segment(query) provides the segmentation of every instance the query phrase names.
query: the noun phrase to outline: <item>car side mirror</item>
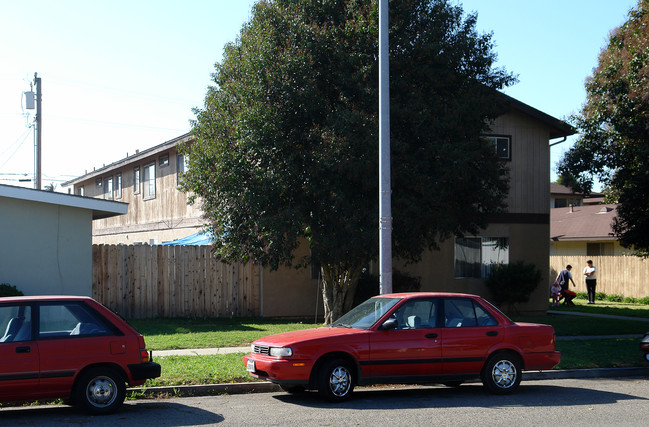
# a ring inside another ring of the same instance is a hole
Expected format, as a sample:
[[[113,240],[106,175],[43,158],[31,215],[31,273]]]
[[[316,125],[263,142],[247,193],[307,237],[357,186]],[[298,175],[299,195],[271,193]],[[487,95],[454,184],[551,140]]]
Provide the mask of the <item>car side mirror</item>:
[[[398,322],[396,318],[391,318],[387,320],[381,325],[380,330],[391,330],[396,329],[398,325]]]

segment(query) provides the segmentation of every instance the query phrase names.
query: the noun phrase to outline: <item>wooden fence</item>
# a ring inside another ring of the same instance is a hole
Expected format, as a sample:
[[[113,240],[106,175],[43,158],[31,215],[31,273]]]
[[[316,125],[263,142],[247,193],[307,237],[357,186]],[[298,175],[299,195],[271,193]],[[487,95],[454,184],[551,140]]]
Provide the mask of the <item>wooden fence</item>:
[[[252,263],[242,264],[226,264],[215,260],[210,253],[210,246],[93,245],[93,297],[125,318],[182,317],[214,317],[257,316],[261,315],[260,272],[259,266]]]
[[[608,295],[616,294],[628,297],[642,298],[649,296],[649,260],[642,259],[634,256],[598,256],[594,257],[580,256],[550,256],[550,277],[553,282],[560,270],[564,269],[567,264],[572,265],[572,271],[573,279],[577,285],[576,291],[581,292],[586,292],[583,270],[586,266],[586,261],[590,259],[597,269],[596,273],[597,281],[596,292],[603,292]]]

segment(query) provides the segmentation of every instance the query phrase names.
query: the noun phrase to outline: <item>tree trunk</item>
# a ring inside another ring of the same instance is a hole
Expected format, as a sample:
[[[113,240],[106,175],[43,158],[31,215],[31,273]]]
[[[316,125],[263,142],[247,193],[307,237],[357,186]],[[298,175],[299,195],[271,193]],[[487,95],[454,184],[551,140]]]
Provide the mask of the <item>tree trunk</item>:
[[[325,324],[330,324],[351,309],[359,277],[362,271],[362,264],[340,264],[336,265],[322,265],[323,290],[324,320]]]

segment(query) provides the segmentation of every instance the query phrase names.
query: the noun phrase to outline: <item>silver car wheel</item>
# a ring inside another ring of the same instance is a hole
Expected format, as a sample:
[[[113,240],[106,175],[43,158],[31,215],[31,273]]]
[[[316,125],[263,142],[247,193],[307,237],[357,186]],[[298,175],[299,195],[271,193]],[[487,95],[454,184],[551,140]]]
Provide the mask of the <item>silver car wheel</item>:
[[[329,386],[332,393],[336,396],[341,397],[346,396],[349,392],[351,385],[351,375],[347,368],[343,366],[338,366],[332,370],[329,380]]]
[[[105,376],[99,376],[92,379],[87,385],[86,390],[87,401],[94,406],[101,408],[111,405],[117,397],[117,385],[112,378]]]
[[[507,360],[501,360],[495,364],[493,368],[491,373],[494,384],[500,388],[507,389],[513,386],[516,382],[518,374],[516,367],[511,361]]]

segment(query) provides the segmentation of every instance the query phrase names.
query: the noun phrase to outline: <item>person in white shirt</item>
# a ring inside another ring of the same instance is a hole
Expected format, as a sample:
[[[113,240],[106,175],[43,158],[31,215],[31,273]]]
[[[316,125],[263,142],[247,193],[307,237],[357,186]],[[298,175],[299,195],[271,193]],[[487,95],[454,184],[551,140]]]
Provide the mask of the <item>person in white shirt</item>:
[[[595,304],[596,282],[596,268],[593,264],[592,260],[588,260],[586,269],[584,267],[584,273],[587,291],[588,297],[588,304]]]

